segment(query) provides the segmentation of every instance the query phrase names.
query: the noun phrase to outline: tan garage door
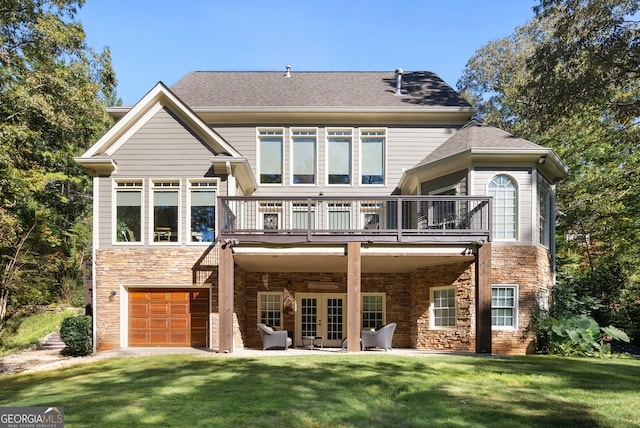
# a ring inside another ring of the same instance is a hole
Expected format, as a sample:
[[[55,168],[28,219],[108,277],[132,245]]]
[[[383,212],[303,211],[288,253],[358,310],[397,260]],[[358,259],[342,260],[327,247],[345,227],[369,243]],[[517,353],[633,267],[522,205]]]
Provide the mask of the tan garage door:
[[[209,289],[150,289],[134,289],[129,291],[129,346],[183,346],[206,347],[208,335]]]

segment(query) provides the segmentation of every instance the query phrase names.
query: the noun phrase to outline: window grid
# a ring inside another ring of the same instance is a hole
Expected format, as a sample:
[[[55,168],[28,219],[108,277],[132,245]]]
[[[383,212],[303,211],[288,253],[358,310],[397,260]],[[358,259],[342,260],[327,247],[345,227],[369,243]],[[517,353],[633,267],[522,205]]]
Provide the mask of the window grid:
[[[386,130],[361,130],[360,136],[361,144],[361,184],[366,185],[382,185],[385,181],[385,160]]]
[[[259,293],[259,317],[260,323],[262,323],[273,328],[277,328],[281,327],[282,311],[282,302],[283,298],[281,293]]]
[[[215,213],[217,181],[189,181],[190,188],[189,227],[190,235],[189,240],[192,242],[203,242],[210,243],[214,241],[215,235]]]
[[[352,184],[352,130],[329,130],[327,142],[328,175],[327,182],[331,185],[348,185]]]
[[[284,159],[283,146],[283,133],[282,129],[262,129],[258,131],[259,149],[260,163],[259,161],[260,171],[259,179],[261,184],[283,184],[283,163]]]
[[[506,286],[492,286],[491,313],[492,327],[503,328],[516,328],[517,314],[517,286],[513,285]]]
[[[129,181],[121,181],[115,182],[115,209],[114,222],[115,220],[114,235],[115,241],[119,243],[124,243],[131,242],[140,243],[142,236],[142,197],[143,191],[142,180],[133,180]]]
[[[180,216],[179,212],[180,204],[180,197],[179,193],[180,183],[177,181],[154,181],[152,184],[153,203],[152,208],[152,233],[154,243],[176,243],[179,241],[180,229]]]
[[[292,164],[293,172],[292,174],[293,184],[316,184],[316,157],[317,143],[316,138],[317,132],[314,130],[292,130]]]
[[[515,182],[512,178],[504,175],[497,175],[490,181],[488,191],[489,195],[493,197],[493,235],[494,239],[515,239],[517,227],[517,194]]]
[[[384,300],[383,295],[362,295],[362,329],[371,329],[373,328],[378,329],[384,325]]]
[[[432,290],[432,309],[433,321],[432,323],[433,327],[456,327],[455,300],[455,288],[443,288],[441,289],[436,289]]]

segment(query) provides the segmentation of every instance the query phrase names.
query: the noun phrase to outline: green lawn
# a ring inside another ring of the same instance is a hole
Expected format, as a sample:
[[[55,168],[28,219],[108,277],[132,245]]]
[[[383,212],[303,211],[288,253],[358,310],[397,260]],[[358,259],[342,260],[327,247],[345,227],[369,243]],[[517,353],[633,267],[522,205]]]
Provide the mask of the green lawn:
[[[0,335],[0,356],[32,347],[38,345],[43,337],[57,329],[61,324],[64,318],[77,315],[78,310],[66,310],[58,312],[43,312],[31,314],[16,318],[9,319]]]
[[[136,426],[349,427],[634,427],[640,426],[640,361],[629,359],[600,360],[545,357],[527,357],[507,358],[448,356],[402,357],[392,353],[318,354],[306,356],[252,358],[219,357],[209,358],[179,355],[108,360],[54,371],[0,377],[0,406],[64,406],[65,426],[129,427]]]

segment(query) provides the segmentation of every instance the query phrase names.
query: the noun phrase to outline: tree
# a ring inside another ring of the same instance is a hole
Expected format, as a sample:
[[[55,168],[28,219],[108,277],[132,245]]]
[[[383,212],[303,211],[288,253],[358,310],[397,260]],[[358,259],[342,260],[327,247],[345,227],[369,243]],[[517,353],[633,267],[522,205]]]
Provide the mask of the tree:
[[[640,321],[630,316],[640,300],[638,290],[640,263],[636,256],[640,251],[640,159],[638,150],[640,109],[640,34],[637,21],[632,20],[639,10],[638,0],[542,0],[533,19],[509,37],[491,42],[479,50],[469,61],[458,86],[461,91],[479,104],[479,116],[491,124],[502,127],[519,136],[553,148],[570,167],[570,175],[558,188],[558,227],[564,234],[558,236],[559,288],[580,286],[579,297],[591,293],[604,308],[594,303],[591,314],[600,324],[614,320],[637,335],[640,330]]]
[[[85,0],[1,0],[0,6],[0,257],[5,267],[0,273],[0,285],[5,304],[46,303],[56,296],[58,284],[66,277],[79,277],[81,261],[88,241],[77,233],[89,233],[78,226],[88,214],[90,180],[72,158],[84,151],[108,126],[109,119],[104,109],[105,100],[112,99],[115,80],[108,49],[98,54],[86,46],[83,27],[72,19]]]

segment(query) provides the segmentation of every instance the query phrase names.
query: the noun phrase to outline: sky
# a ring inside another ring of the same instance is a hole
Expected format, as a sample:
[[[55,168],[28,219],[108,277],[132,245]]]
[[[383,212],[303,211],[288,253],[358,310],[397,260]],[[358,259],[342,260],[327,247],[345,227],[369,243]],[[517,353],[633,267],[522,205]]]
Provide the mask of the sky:
[[[406,71],[433,71],[454,88],[468,60],[483,46],[492,40],[508,36],[533,17],[532,9],[539,1],[531,0],[284,0],[87,0],[76,17],[83,25],[89,46],[100,53],[106,46],[111,49],[112,64],[118,80],[117,93],[125,105],[136,104],[159,80],[170,86],[191,71],[285,71],[287,64],[294,71],[391,71],[402,68]]]

